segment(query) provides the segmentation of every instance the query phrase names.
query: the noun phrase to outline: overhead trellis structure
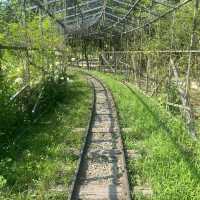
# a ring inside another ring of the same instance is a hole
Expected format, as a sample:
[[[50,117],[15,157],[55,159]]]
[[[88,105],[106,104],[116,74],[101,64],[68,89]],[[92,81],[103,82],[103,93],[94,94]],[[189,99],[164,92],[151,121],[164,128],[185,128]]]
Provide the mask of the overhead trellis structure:
[[[26,11],[29,12],[37,13],[42,9],[42,18],[48,16],[52,18],[61,27],[64,34],[69,37],[72,36],[77,35],[81,37],[92,36],[94,37],[110,35],[118,35],[125,34],[129,32],[135,31],[142,28],[149,27],[151,24],[164,17],[188,3],[193,0],[146,0],[148,1],[140,0],[133,0],[135,1],[127,0],[84,0],[80,1],[74,0],[30,0],[25,2],[26,4]]]

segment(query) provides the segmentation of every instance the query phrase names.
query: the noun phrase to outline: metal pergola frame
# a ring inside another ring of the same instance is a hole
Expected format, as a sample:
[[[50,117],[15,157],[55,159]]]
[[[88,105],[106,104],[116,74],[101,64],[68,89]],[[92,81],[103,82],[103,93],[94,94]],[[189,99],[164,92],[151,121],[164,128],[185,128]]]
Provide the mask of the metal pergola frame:
[[[94,37],[110,34],[114,32],[116,34],[124,34],[136,31],[145,27],[165,17],[171,13],[192,1],[193,0],[184,0],[177,3],[171,3],[167,0],[151,0],[147,1],[137,0],[83,0],[78,3],[77,0],[19,0],[19,2],[26,2],[26,11],[31,13],[37,10],[42,10],[42,18],[50,17],[51,19],[63,29],[63,33],[72,38],[75,33],[77,38],[77,32],[79,32],[81,37],[86,35]]]

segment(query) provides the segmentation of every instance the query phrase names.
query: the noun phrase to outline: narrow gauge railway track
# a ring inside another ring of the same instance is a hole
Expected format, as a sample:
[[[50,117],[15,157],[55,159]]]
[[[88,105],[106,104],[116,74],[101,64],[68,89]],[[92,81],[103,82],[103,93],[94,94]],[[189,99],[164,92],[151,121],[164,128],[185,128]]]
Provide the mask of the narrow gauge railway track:
[[[130,200],[130,193],[127,174],[125,158],[118,120],[118,118],[115,106],[114,100],[111,93],[104,85],[101,81],[92,76],[87,76],[94,90],[94,103],[93,110],[90,123],[87,131],[88,131],[86,138],[85,144],[83,148],[77,173],[72,188],[71,194],[69,198],[71,200]]]

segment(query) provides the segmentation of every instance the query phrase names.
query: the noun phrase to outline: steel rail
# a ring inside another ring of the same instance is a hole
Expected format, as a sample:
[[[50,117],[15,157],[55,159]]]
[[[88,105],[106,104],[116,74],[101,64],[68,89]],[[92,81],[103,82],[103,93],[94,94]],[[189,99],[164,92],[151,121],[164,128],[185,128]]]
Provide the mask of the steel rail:
[[[76,182],[78,176],[80,172],[81,165],[83,161],[83,155],[84,155],[86,151],[86,147],[89,136],[89,133],[91,129],[92,125],[92,121],[95,115],[95,109],[96,95],[93,83],[90,83],[90,86],[92,90],[92,105],[90,109],[89,120],[86,128],[82,145],[80,152],[80,156],[78,161],[75,174],[73,178],[71,186],[70,185],[68,200],[73,200],[72,198],[74,194],[75,190],[74,192],[77,183]]]
[[[122,130],[119,122],[120,116],[119,111],[116,109],[117,117],[117,122],[119,126],[120,140],[121,145],[122,149],[123,159],[124,171],[126,180],[125,185],[126,190],[127,188],[127,200],[131,200],[131,196],[130,185],[128,176],[127,165],[125,154],[125,150],[124,145],[121,134],[122,132]],[[116,101],[112,92],[110,92],[113,99],[115,108],[116,108],[118,107],[116,106]],[[105,90],[106,90],[106,89],[102,81],[99,79],[93,76],[96,79],[102,84]]]
[[[83,145],[80,152],[80,157],[78,163],[76,172],[71,185],[68,200],[72,200],[77,199],[77,189],[79,184],[80,184],[78,181],[81,176],[82,171],[81,170],[83,165],[84,157],[87,153],[90,140],[93,121],[95,120],[95,116],[99,114],[96,113],[96,104],[97,100],[96,95],[96,90],[93,82],[90,83],[93,87],[93,101],[92,110],[90,115],[90,119],[88,125],[86,129]],[[124,178],[123,180],[124,186],[122,185],[123,190],[126,195],[126,199],[129,200],[131,199],[130,189],[129,184],[127,168],[127,164],[126,162],[124,145],[122,140],[120,124],[118,120],[119,118],[119,113],[116,108],[116,103],[114,97],[110,91],[109,93],[111,94],[112,100],[114,104],[115,109],[116,115],[117,113],[116,119],[118,126],[119,130],[115,132],[119,133],[119,144],[122,154],[122,166],[121,166],[123,170]],[[101,80],[97,78],[85,71],[82,72],[99,82],[106,94],[108,93],[109,89],[107,89]]]

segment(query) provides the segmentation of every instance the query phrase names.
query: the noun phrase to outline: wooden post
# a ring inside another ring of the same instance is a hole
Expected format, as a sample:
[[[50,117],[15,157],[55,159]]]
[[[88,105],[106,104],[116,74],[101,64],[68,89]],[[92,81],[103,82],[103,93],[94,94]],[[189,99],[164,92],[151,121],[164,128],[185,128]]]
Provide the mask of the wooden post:
[[[169,110],[169,103],[168,105],[169,100],[169,96],[171,84],[171,80],[172,72],[171,63],[170,63],[172,59],[172,53],[170,52],[168,68],[168,72],[167,85],[167,96],[166,103],[167,101],[166,106],[166,110]],[[171,27],[171,48],[173,51],[174,47],[174,30],[175,26],[174,28],[176,13],[176,11],[173,12]]]
[[[103,61],[102,56],[104,48],[104,42],[101,38],[99,41],[99,48],[101,53],[99,55],[99,70],[100,72],[103,65]]]
[[[114,67],[114,72],[116,75],[117,69],[117,60],[116,55],[115,48],[113,48],[113,53]]]
[[[134,72],[134,81],[137,85],[137,66],[135,60],[135,55],[133,54],[132,53],[131,58]]]
[[[23,55],[24,59],[22,60],[24,60],[23,67],[23,84],[24,86],[28,84],[30,84],[30,76],[29,61],[29,53],[27,49]],[[26,0],[23,0],[22,5],[22,21],[21,23],[24,29],[26,29],[26,16],[27,18],[26,13]],[[27,44],[28,41],[27,40],[27,33],[25,33],[25,38],[24,38]]]
[[[171,79],[172,73],[170,61],[169,59],[168,71],[168,75],[166,83],[168,83],[166,85],[167,93],[167,97],[166,102],[170,102],[169,101],[169,96],[171,84]],[[169,110],[169,105],[166,103],[166,110]],[[172,59],[171,56],[170,54],[170,59]]]
[[[187,110],[183,110],[183,114],[185,118],[187,126],[188,126],[190,134],[193,138],[196,138],[196,135],[194,127],[193,115],[191,107],[190,107],[188,94],[187,94],[185,89],[181,88],[180,83],[180,79],[178,73],[177,67],[175,65],[173,60],[172,59],[170,60],[171,64],[174,74],[177,84],[177,86],[180,96],[183,107],[188,107],[191,109]]]
[[[191,110],[191,114],[188,116],[187,117],[187,122],[189,130],[190,133],[193,138],[196,137],[196,133],[195,128],[193,116],[192,106],[190,102],[190,78],[192,62],[192,52],[190,51],[188,59],[188,64],[186,78],[185,94],[185,98],[187,98],[187,106],[189,106]],[[197,20],[198,16],[199,8],[199,0],[195,0],[194,12],[193,17],[192,31],[190,45],[190,50],[194,50],[195,48],[196,41],[197,35],[196,31],[198,22]]]
[[[150,55],[149,54],[147,57],[147,61],[146,72],[146,93],[148,93],[149,89],[149,70],[151,63],[150,59],[151,60]]]
[[[125,71],[126,75],[126,80],[128,80],[129,73],[128,72],[129,66],[128,68],[127,59],[127,53],[125,53],[125,58],[126,68],[125,69],[126,73]],[[126,42],[127,40],[126,45],[127,43],[126,49],[128,49],[128,39],[126,37]]]
[[[40,55],[41,60],[42,64],[41,71],[42,69],[42,79],[45,80],[46,75],[44,67],[45,65],[46,67],[45,58],[44,48],[43,48],[42,49]],[[39,8],[39,24],[40,36],[40,40],[42,41],[44,40],[43,35],[43,26],[42,22],[43,24],[42,17],[42,9]],[[42,48],[43,46],[42,44]]]
[[[198,15],[199,7],[199,0],[196,0],[195,3],[195,5],[193,17],[192,31],[190,45],[189,49],[192,50],[194,50],[197,42],[196,41],[197,39],[196,38],[198,37],[196,31],[198,23],[197,19]],[[190,83],[190,74],[192,62],[191,64],[192,54],[192,52],[190,51],[188,59],[188,65],[186,79],[186,93],[190,94],[189,93]]]
[[[2,68],[2,62],[3,52],[1,51],[4,51],[0,49],[0,76],[1,78]]]
[[[99,55],[99,71],[100,71],[103,64],[101,53]]]
[[[116,75],[117,71],[117,56],[115,51],[114,54],[114,63],[115,69],[114,70]]]
[[[156,64],[156,88],[159,88],[159,86],[161,83],[159,81],[159,62]],[[157,53],[157,59],[155,60],[159,61],[159,57],[159,53]],[[156,96],[158,92],[159,91],[156,91]]]
[[[88,57],[87,52],[87,43],[85,39],[84,41],[84,53],[87,65],[87,69],[89,70],[90,69]]]
[[[142,57],[142,53],[143,52],[139,53],[139,67],[138,65],[138,61],[137,64],[137,70],[139,79],[138,80],[138,85],[141,90],[141,71]]]

